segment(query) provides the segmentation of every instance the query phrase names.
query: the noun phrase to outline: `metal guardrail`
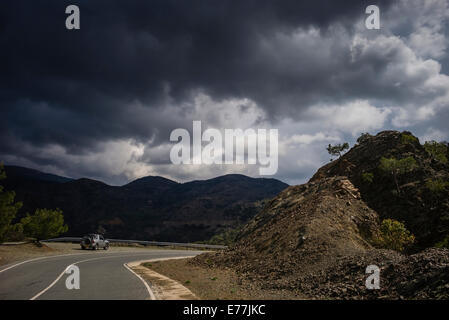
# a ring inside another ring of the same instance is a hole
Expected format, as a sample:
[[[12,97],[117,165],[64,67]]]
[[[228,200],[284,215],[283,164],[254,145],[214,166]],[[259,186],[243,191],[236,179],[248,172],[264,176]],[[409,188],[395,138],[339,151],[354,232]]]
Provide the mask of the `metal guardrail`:
[[[210,249],[226,249],[228,246],[216,245],[203,244],[189,243],[166,242],[150,241],[134,240],[114,239],[105,239],[112,243],[121,243],[140,244],[146,246],[168,246],[185,247],[189,248]],[[60,238],[56,238],[44,240],[41,242],[80,242],[82,238],[80,237],[62,237]]]

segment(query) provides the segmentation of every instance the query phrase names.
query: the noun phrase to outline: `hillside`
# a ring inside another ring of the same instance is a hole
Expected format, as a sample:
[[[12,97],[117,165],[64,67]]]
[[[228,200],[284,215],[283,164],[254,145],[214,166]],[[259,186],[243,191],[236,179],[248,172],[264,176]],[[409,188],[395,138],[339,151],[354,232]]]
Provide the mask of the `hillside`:
[[[84,178],[76,180],[43,173],[35,170],[12,166],[4,166],[8,178],[2,182],[7,189],[16,191],[18,201],[22,201],[24,205],[19,214],[19,218],[27,212],[34,212],[35,208],[62,208],[69,230],[68,235],[76,236],[95,231],[101,225],[106,231],[106,237],[119,238],[168,241],[182,241],[189,242],[209,239],[213,235],[227,227],[234,227],[246,222],[255,215],[259,207],[258,201],[272,197],[285,188],[286,184],[274,179],[259,179],[238,175],[228,175],[208,180],[187,182],[182,184],[162,177],[146,177],[138,179],[123,186],[110,186],[102,182]]]
[[[393,218],[400,221],[404,221],[409,229],[415,234],[418,240],[418,245],[422,248],[430,246],[440,241],[449,234],[449,188],[443,188],[439,191],[431,191],[426,184],[430,181],[449,182],[449,166],[432,158],[420,143],[418,139],[412,136],[410,132],[385,131],[373,136],[366,136],[362,143],[357,144],[337,161],[332,162],[320,168],[310,181],[318,181],[324,177],[339,176],[345,176],[360,190],[363,200],[383,218]],[[403,159],[407,157],[413,157],[418,165],[415,169],[399,177],[398,181],[401,193],[397,194],[394,182],[391,176],[378,170],[381,157]],[[372,182],[364,181],[363,173],[373,173]]]
[[[253,281],[268,289],[284,290],[313,298],[342,298],[359,299],[382,298],[449,298],[449,250],[429,248],[449,234],[446,221],[448,196],[447,187],[437,193],[429,191],[426,182],[432,179],[444,179],[449,182],[447,165],[433,160],[416,139],[409,139],[410,133],[387,131],[366,138],[340,158],[320,168],[308,183],[287,188],[265,206],[241,231],[234,246],[226,251],[197,257],[190,263],[208,268],[230,268],[242,277]],[[399,219],[416,235],[416,244],[407,252],[402,253],[380,248],[376,242],[381,221],[387,218]],[[390,177],[378,168],[381,157],[395,157],[399,159],[412,156],[418,165],[415,169],[399,176],[400,193],[394,192],[396,188]],[[366,267],[373,264],[381,268],[381,290],[369,290],[365,289]],[[365,172],[373,173],[371,182],[361,177]]]

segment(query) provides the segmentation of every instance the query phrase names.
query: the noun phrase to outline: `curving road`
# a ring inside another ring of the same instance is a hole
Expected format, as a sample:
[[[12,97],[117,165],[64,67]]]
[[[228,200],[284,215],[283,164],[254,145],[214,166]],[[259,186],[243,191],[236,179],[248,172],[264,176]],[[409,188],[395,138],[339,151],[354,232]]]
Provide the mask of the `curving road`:
[[[0,267],[0,300],[11,299],[116,299],[151,299],[151,293],[144,282],[124,265],[129,262],[140,260],[159,259],[174,257],[188,257],[203,253],[199,251],[175,250],[161,250],[141,249],[126,251],[100,251],[45,257],[29,260]],[[76,264],[80,271],[80,289],[68,290],[64,284],[69,275],[64,273],[65,269],[71,264]]]

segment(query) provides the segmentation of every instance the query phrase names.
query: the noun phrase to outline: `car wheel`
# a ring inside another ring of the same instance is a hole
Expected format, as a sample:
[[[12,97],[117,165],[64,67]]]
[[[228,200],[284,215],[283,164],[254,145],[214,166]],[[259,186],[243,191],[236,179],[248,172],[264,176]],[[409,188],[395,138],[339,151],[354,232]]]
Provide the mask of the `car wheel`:
[[[108,250],[109,248],[109,244],[107,244],[104,246],[104,250]]]
[[[99,245],[97,244],[96,243],[95,248],[94,250],[98,250],[99,249]]]
[[[81,246],[81,249],[83,250],[87,249],[83,246]]]

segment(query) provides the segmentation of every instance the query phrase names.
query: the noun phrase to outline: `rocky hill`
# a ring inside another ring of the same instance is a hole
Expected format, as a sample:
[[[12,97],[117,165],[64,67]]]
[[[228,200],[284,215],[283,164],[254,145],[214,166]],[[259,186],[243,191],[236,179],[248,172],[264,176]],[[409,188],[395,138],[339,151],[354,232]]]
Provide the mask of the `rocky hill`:
[[[438,191],[428,187],[430,182],[438,182],[445,183],[449,182],[449,165],[432,158],[417,138],[413,137],[410,132],[385,131],[373,136],[367,136],[338,160],[332,162],[320,168],[310,181],[318,181],[324,177],[339,176],[345,176],[360,190],[363,200],[383,218],[393,218],[400,221],[404,221],[407,226],[417,238],[417,245],[422,248],[428,247],[440,241],[449,234],[449,188],[445,187]],[[398,177],[400,193],[398,193],[391,175],[383,172],[379,168],[381,157],[401,159],[412,157],[416,162],[416,168]],[[366,173],[372,174],[372,181],[363,178]]]
[[[61,208],[69,228],[67,235],[77,236],[97,230],[100,226],[106,230],[106,236],[112,238],[189,242],[209,239],[213,235],[225,228],[232,227],[245,223],[259,211],[259,200],[271,198],[289,185],[274,179],[251,178],[241,175],[229,175],[207,180],[178,183],[162,177],[145,177],[119,187],[111,186],[99,181],[84,178],[76,180],[60,177],[21,167],[5,166],[7,179],[2,182],[7,190],[14,190],[18,201],[25,203],[19,214],[19,218],[27,212],[34,212],[35,208]]]
[[[449,298],[449,250],[429,248],[448,235],[447,218],[448,187],[430,191],[428,181],[449,181],[447,165],[433,159],[416,138],[408,132],[385,131],[375,136],[365,136],[346,154],[321,168],[307,184],[289,187],[268,203],[242,230],[235,245],[226,251],[197,257],[191,263],[210,268],[231,268],[242,277],[255,281],[267,289],[287,290],[313,298],[346,298],[350,299],[389,298],[423,299],[430,298]],[[416,236],[415,246],[406,253],[380,248],[376,240],[380,231],[379,227],[382,220],[388,218],[401,220]],[[397,175],[398,189],[389,173],[379,168],[382,157],[400,159],[411,157],[415,158],[416,166]],[[381,290],[369,290],[365,288],[366,267],[373,264],[381,268]]]

